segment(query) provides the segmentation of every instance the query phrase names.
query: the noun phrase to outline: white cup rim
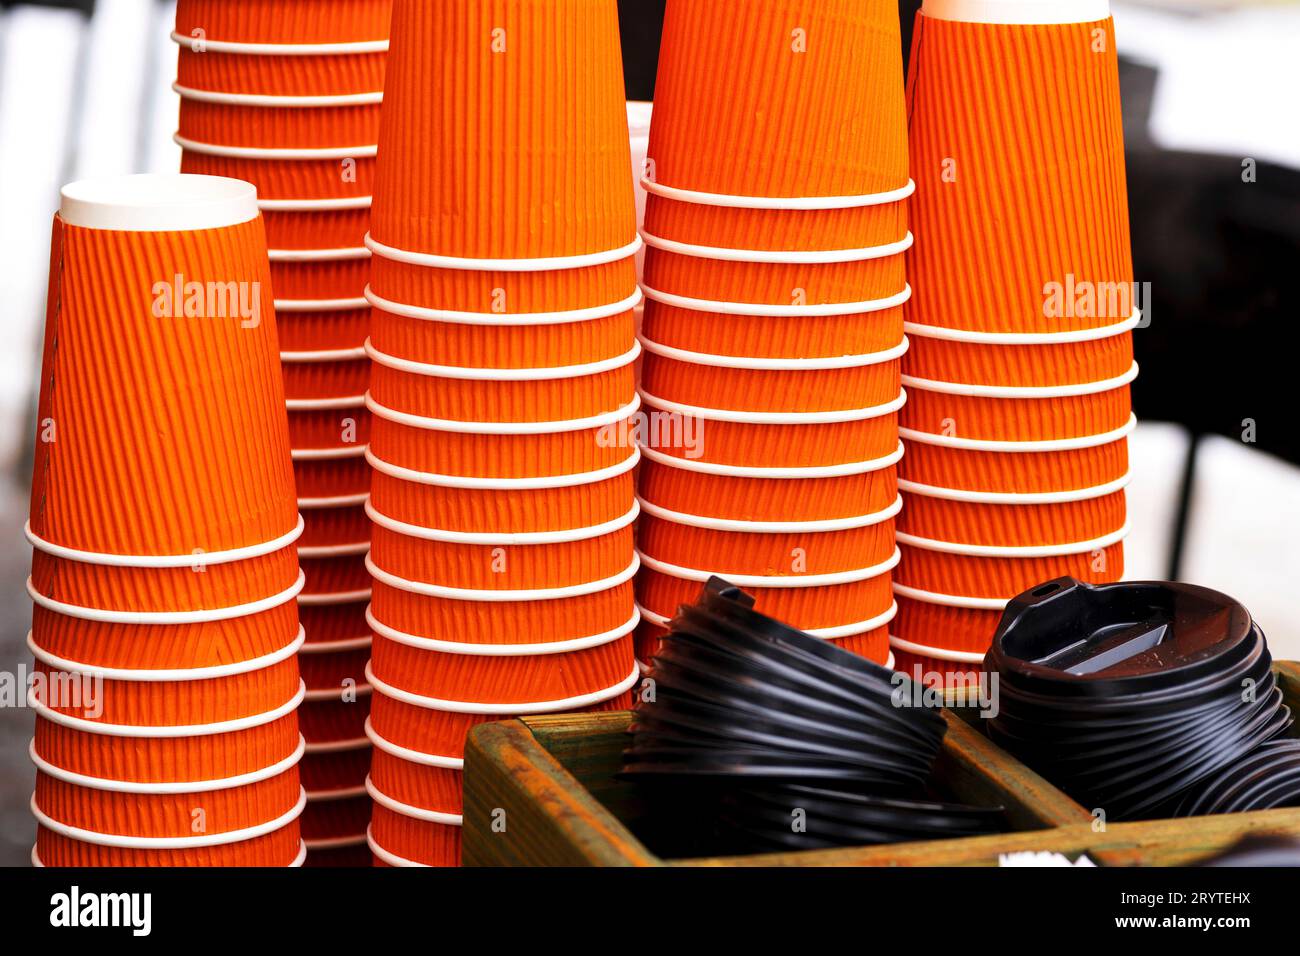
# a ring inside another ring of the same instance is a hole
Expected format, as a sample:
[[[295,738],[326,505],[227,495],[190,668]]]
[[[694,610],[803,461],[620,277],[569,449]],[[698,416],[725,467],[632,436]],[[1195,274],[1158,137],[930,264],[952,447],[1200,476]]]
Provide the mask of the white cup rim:
[[[906,390],[900,389],[899,396],[887,403],[861,408],[811,412],[765,412],[701,407],[656,397],[643,388],[637,391],[644,402],[656,408],[693,418],[749,425],[792,425],[849,423],[882,417],[895,413],[906,404]]]
[[[281,351],[278,356],[283,364],[299,364],[340,363],[366,360],[368,356],[364,347],[356,348],[333,349],[302,351]]]
[[[367,837],[363,833],[347,836],[325,837],[302,840],[309,852],[324,852],[358,846],[365,846]],[[360,790],[364,794],[364,787]]]
[[[547,312],[511,313],[491,313],[438,309],[401,303],[378,296],[368,284],[364,291],[364,299],[369,306],[391,314],[420,321],[431,321],[470,325],[514,327],[563,324],[608,318],[633,310],[643,301],[644,295],[639,286],[624,299],[617,302],[582,308]]]
[[[896,532],[896,540],[901,544],[923,550],[962,556],[1019,559],[1066,556],[1087,553],[1109,547],[1122,541],[1130,532],[1130,522],[1126,519],[1122,526],[1113,532],[1087,540],[1053,545],[1011,546],[966,544],[926,538],[902,532]]]
[[[740,587],[776,589],[788,589],[822,587],[863,582],[887,573],[899,564],[902,552],[896,547],[891,557],[873,566],[847,571],[816,574],[781,576],[727,573],[723,575],[728,582]],[[716,572],[680,566],[657,560],[638,550],[641,561],[646,568],[670,577],[688,581],[707,582]]]
[[[364,240],[367,247],[376,255],[389,260],[423,267],[458,270],[505,272],[535,272],[576,269],[611,263],[630,258],[642,249],[643,243],[639,234],[630,242],[617,248],[584,254],[561,256],[522,258],[475,258],[415,252],[388,245],[375,240],[368,231]]]
[[[277,313],[357,311],[369,308],[369,301],[364,296],[352,298],[301,300],[274,299],[274,307]]]
[[[257,218],[256,189],[252,184],[225,177],[180,173],[146,173],[142,174],[95,177],[74,181],[61,187],[58,217],[66,225],[87,229],[134,232],[158,232],[189,231],[231,227]]]
[[[28,694],[28,703],[42,718],[73,730],[96,735],[132,738],[181,738],[213,735],[245,730],[271,723],[295,711],[307,693],[305,683],[300,681],[299,689],[287,702],[270,711],[244,717],[204,724],[184,725],[132,725],[110,724],[70,716],[54,710],[38,699],[34,692]]]
[[[377,567],[368,553],[365,560],[366,566],[376,581],[404,592],[441,599],[485,603],[497,603],[557,600],[588,595],[612,589],[630,581],[641,564],[635,553],[631,562],[623,571],[604,579],[567,586],[531,589],[476,589],[451,587],[406,579]]]
[[[298,555],[300,559],[322,559],[340,557],[358,556],[368,552],[371,543],[367,540],[359,542],[331,545],[302,546],[298,548]]]
[[[287,44],[213,40],[189,36],[172,30],[169,38],[179,46],[190,48],[191,52],[206,52],[275,56],[338,55],[388,52],[389,40],[354,41],[326,43]],[[200,45],[204,47],[203,51],[194,48]]]
[[[1108,0],[991,0],[925,0],[920,11],[927,17],[941,20],[990,24],[1035,25],[1094,22],[1108,19],[1110,15]]]
[[[586,694],[558,700],[512,704],[490,704],[444,700],[420,695],[394,687],[375,678],[368,662],[366,670],[367,678],[380,694],[398,702],[434,711],[485,716],[519,716],[568,711],[588,707],[614,698],[632,687],[640,676],[640,669],[635,663],[629,676],[612,687]]]
[[[919,589],[893,582],[892,588],[896,596],[925,603],[974,610],[1004,610],[1010,598],[992,598],[951,595]]]
[[[288,547],[301,537],[305,527],[304,517],[299,513],[295,527],[289,532],[269,541],[233,549],[210,551],[199,550],[188,554],[141,555],[95,552],[72,548],[49,541],[36,534],[31,528],[30,519],[24,524],[24,534],[28,542],[37,550],[64,560],[93,565],[147,569],[205,567],[262,557]]]
[[[642,282],[641,288],[647,299],[665,305],[700,312],[734,315],[799,318],[865,314],[885,310],[903,305],[912,295],[910,284],[906,284],[901,292],[887,297],[851,302],[799,305],[783,305],[712,300],[684,296],[653,289]]]
[[[225,778],[214,778],[201,781],[155,782],[123,781],[86,775],[58,767],[41,757],[37,751],[34,737],[29,743],[28,755],[37,770],[62,782],[85,788],[111,792],[159,795],[210,792],[247,786],[275,777],[297,766],[306,751],[306,740],[299,734],[299,742],[293,753],[268,767]]]
[[[172,89],[184,100],[213,104],[275,108],[302,108],[373,105],[382,103],[383,91],[346,94],[320,95],[285,95],[236,93],[204,90],[181,85],[178,81],[172,83]]]
[[[298,604],[310,606],[330,606],[368,601],[372,592],[372,588],[363,588],[350,591],[303,594],[298,595]]]
[[[293,148],[271,147],[246,147],[207,143],[184,137],[177,133],[173,137],[174,142],[185,150],[200,154],[229,158],[260,160],[310,160],[374,158],[377,154],[377,144],[371,144],[342,147]]]
[[[830,264],[861,261],[883,258],[903,253],[914,244],[914,236],[909,230],[902,240],[865,247],[822,250],[769,250],[739,249],[688,243],[657,236],[642,229],[640,234],[648,248],[684,256],[725,261],[768,264]]]
[[[51,818],[41,810],[33,793],[30,803],[31,811],[41,826],[66,838],[94,845],[131,849],[173,850],[224,845],[254,839],[276,831],[294,822],[301,814],[307,803],[305,790],[300,790],[300,796],[294,807],[275,819],[255,826],[222,832],[183,837],[140,837],[101,833],[65,824]]]
[[[463,656],[498,657],[542,656],[580,651],[612,643],[632,633],[641,619],[634,607],[633,616],[623,625],[601,634],[559,641],[523,644],[477,644],[447,641],[419,636],[400,631],[381,622],[374,616],[372,608],[368,607],[366,613],[367,621],[379,636],[397,643],[422,650]]]
[[[649,460],[658,464],[683,470],[719,476],[766,479],[798,479],[843,477],[883,470],[897,463],[903,457],[904,446],[901,440],[896,450],[888,455],[866,461],[824,466],[778,467],[762,466],[740,466],[706,462],[669,455],[648,446],[640,446],[641,453]]]
[[[359,443],[352,445],[291,450],[291,459],[295,461],[314,461],[344,459],[364,456],[369,445]]]
[[[634,468],[641,459],[641,448],[634,447],[631,454],[621,462],[593,471],[567,474],[516,478],[489,478],[449,475],[418,471],[389,463],[379,458],[367,448],[364,453],[368,461],[375,470],[391,478],[421,484],[476,490],[502,490],[515,491],[573,487],[595,483],[623,475]]]
[[[394,533],[423,540],[472,545],[495,546],[534,546],[590,540],[624,529],[635,521],[641,510],[640,504],[634,500],[632,507],[620,517],[596,525],[553,531],[484,533],[450,531],[430,528],[399,521],[380,512],[369,502],[365,503],[366,513],[375,524]]]
[[[46,609],[64,616],[101,623],[113,623],[143,625],[165,625],[206,623],[253,615],[284,604],[298,596],[305,585],[305,574],[300,571],[295,584],[276,595],[243,604],[195,611],[156,612],[119,611],[108,609],[88,608],[57,601],[42,594],[37,590],[31,577],[27,578],[27,591],[32,600]]]
[[[899,650],[919,656],[959,663],[982,663],[985,655],[981,653],[957,651],[923,645],[889,634],[889,640],[890,646]]]
[[[910,177],[904,186],[893,190],[869,194],[801,197],[773,197],[712,193],[664,185],[642,176],[639,184],[648,194],[675,201],[733,208],[811,210],[839,209],[888,204],[906,199],[915,191],[915,183]]]
[[[300,655],[341,653],[371,647],[373,638],[370,634],[364,636],[324,642],[307,642],[299,650]]]
[[[1006,332],[991,332],[959,329],[904,321],[904,333],[921,337],[976,344],[1021,346],[1070,344],[1098,340],[1122,334],[1136,328],[1142,320],[1142,311],[1136,308],[1129,318],[1120,323],[1095,328],[1053,332],[1018,333]]]
[[[308,742],[306,754],[318,754],[335,753],[365,749],[371,745],[369,741],[365,736],[357,738],[350,738],[339,740]]]
[[[372,827],[368,824],[366,834],[366,842],[372,854],[391,867],[398,868],[428,868],[429,865],[410,860],[385,849],[377,843],[373,836]]]
[[[429,823],[453,826],[463,826],[463,815],[430,810],[409,805],[391,798],[378,789],[368,774],[365,782],[364,789],[376,803],[391,811],[407,817]]]
[[[351,495],[322,497],[298,498],[298,506],[300,510],[320,510],[338,508],[354,507],[364,505],[369,498],[369,491]]]
[[[641,405],[641,395],[637,395],[626,405],[608,412],[577,419],[525,422],[482,422],[442,419],[416,415],[392,409],[380,404],[368,390],[364,397],[365,407],[378,417],[397,424],[428,431],[468,434],[531,435],[565,433],[600,428],[624,421],[633,415]]]
[[[268,248],[268,260],[273,262],[310,263],[333,261],[345,261],[370,259],[370,251],[364,247],[340,247],[301,249]]]
[[[966,503],[1004,505],[1012,506],[1067,503],[1104,497],[1122,490],[1130,483],[1133,474],[1131,469],[1119,478],[1101,485],[1056,492],[987,492],[948,488],[920,483],[901,478],[897,479],[900,491],[915,495]]]
[[[463,770],[465,759],[448,756],[429,754],[400,746],[379,735],[373,728],[369,715],[365,721],[365,730],[367,737],[375,748],[405,761],[441,769]]]
[[[898,610],[897,602],[893,601],[889,609],[882,613],[864,621],[824,628],[802,630],[804,634],[823,640],[835,640],[871,631],[888,624],[896,617]],[[671,619],[638,605],[637,609],[644,619],[658,626],[668,628]]]
[[[843,518],[796,521],[759,521],[721,518],[683,513],[659,506],[639,496],[637,500],[645,514],[671,523],[708,530],[731,532],[763,534],[822,533],[859,529],[882,523],[897,516],[903,507],[903,498],[899,494],[888,507],[868,514]]]
[[[359,697],[370,696],[373,692],[373,687],[366,683],[358,683],[348,687],[343,686],[323,688],[308,689],[304,698],[305,701],[314,702],[336,700],[342,700],[344,696],[350,692]]]
[[[156,669],[118,668],[86,664],[61,657],[45,650],[36,643],[33,632],[29,631],[26,640],[27,646],[37,660],[57,670],[71,673],[84,674],[106,680],[147,683],[170,682],[183,682],[231,677],[271,667],[295,655],[305,643],[306,632],[300,623],[296,638],[284,647],[260,657],[228,664],[190,668]]]
[[[677,361],[711,367],[771,371],[804,371],[852,368],[881,364],[900,358],[909,350],[909,341],[905,336],[897,346],[874,352],[815,358],[790,358],[734,356],[697,352],[660,344],[640,335],[638,339],[648,353]]]
[[[1110,379],[1065,385],[1041,386],[1015,386],[956,383],[922,378],[905,374],[901,375],[902,382],[905,386],[929,392],[961,396],[1017,400],[1063,398],[1103,393],[1123,387],[1135,380],[1138,374],[1138,364],[1134,361],[1127,371]]]
[[[286,409],[290,411],[316,411],[350,409],[366,407],[366,394],[351,396],[345,396],[321,399],[285,399]]]
[[[307,198],[258,198],[258,208],[263,211],[327,211],[360,209],[372,207],[373,196],[355,197]]]
[[[1045,439],[1020,441],[1006,440],[972,439],[920,431],[900,426],[899,432],[902,440],[962,450],[986,451],[1004,453],[1032,453],[1077,450],[1109,444],[1126,438],[1136,427],[1137,422],[1136,415],[1131,415],[1126,424],[1109,432],[1064,439]]]
[[[377,364],[399,371],[420,376],[472,381],[516,382],[561,380],[599,374],[623,368],[633,363],[642,352],[640,341],[634,341],[632,348],[623,354],[599,361],[569,365],[513,368],[452,366],[419,362],[390,355],[379,350],[368,336],[362,350]]]

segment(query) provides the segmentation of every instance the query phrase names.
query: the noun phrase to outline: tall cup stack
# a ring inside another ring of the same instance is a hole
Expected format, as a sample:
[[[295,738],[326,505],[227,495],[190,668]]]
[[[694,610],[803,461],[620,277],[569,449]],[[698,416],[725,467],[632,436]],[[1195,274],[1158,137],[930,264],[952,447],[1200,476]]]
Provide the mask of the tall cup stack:
[[[304,749],[295,711],[305,695],[295,655],[304,640],[294,599],[304,586],[295,546],[304,529],[295,502],[264,230],[252,185],[222,178],[168,175],[82,181],[65,187],[54,227],[28,539],[35,550],[27,588],[35,604],[29,644],[36,661],[29,701],[37,716],[30,753],[38,772],[31,807],[38,824],[33,863],[48,866],[297,866],[306,858],[298,821],[306,802],[297,767]]]
[[[310,801],[302,822],[311,866],[369,862],[365,838],[371,803],[364,787],[371,751],[363,729],[371,694],[363,677],[371,640],[364,614],[370,586],[364,563],[371,533],[365,507],[370,471],[363,457],[370,426],[364,399],[371,368],[364,349],[370,314],[363,295],[371,266],[364,239],[369,223],[392,0],[316,0],[312,3],[265,0],[178,0],[174,38],[179,47],[177,92],[182,96],[177,140],[183,147],[182,170],[239,177],[255,184],[266,223],[299,507],[307,523],[298,551],[308,583],[298,602],[307,637],[299,662],[309,692],[300,716],[309,747],[301,768]]]
[[[902,557],[894,583],[900,609],[890,634],[900,668],[956,678],[978,670],[1007,600],[1037,584],[1066,575],[1097,584],[1122,577],[1128,471],[1127,436],[1134,427],[1128,386],[1136,375],[1130,331],[1140,322],[1131,264],[1114,29],[1105,0],[1058,0],[1031,4],[1009,0],[927,0],[917,16],[908,80],[915,245],[908,253],[908,271],[916,292],[905,308],[910,349],[902,364],[909,402],[900,419],[906,452],[899,473],[905,504],[897,528]]]
[[[747,5],[741,20],[726,4],[668,0],[645,174],[643,366],[640,393],[648,416],[640,475],[639,657],[649,659],[678,605],[691,603],[710,574],[717,574],[755,594],[758,610],[884,664],[889,655],[887,626],[895,614],[890,573],[898,561],[893,523],[901,505],[898,493],[900,360],[906,350],[901,309],[909,296],[903,253],[911,244],[905,201],[910,194],[898,14],[891,0],[763,0]]]
[[[639,456],[628,438],[638,403],[634,383],[637,237],[615,0],[443,0],[395,0],[369,247],[372,379],[367,404],[374,418],[370,441],[373,597],[368,614],[375,638],[367,675],[374,690],[368,733],[375,749],[368,787],[374,801],[369,843],[379,866],[457,865],[460,850],[461,781],[466,733],[476,724],[515,715],[627,707],[635,681],[632,523],[637,515],[631,475]]]

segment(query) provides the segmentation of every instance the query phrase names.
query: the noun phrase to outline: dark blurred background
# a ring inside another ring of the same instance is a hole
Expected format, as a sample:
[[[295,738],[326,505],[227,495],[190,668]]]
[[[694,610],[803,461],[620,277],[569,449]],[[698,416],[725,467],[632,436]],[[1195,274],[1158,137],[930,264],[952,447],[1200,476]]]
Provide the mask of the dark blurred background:
[[[1121,64],[1135,277],[1153,291],[1145,307],[1151,325],[1134,333],[1141,373],[1132,390],[1141,425],[1131,441],[1134,477],[1129,493],[1133,529],[1125,551],[1129,578],[1178,577],[1231,592],[1251,607],[1279,657],[1300,658],[1300,408],[1294,328],[1300,320],[1300,110],[1300,3],[1290,0],[1123,0],[1113,5]],[[168,0],[68,0],[40,3],[0,1],[0,298],[6,341],[0,352],[0,557],[0,671],[12,675],[29,660],[24,642],[31,615],[24,583],[31,557],[21,531],[26,516],[39,338],[44,318],[49,225],[61,184],[85,176],[178,169],[179,151],[170,140],[175,125],[175,49],[168,39],[174,8]],[[23,707],[0,708],[0,865],[26,865],[34,833],[27,806],[33,775],[26,753],[33,718]],[[619,0],[628,99],[651,101],[664,0]],[[904,57],[919,0],[900,2]],[[1243,163],[1250,161],[1255,181],[1243,182]]]

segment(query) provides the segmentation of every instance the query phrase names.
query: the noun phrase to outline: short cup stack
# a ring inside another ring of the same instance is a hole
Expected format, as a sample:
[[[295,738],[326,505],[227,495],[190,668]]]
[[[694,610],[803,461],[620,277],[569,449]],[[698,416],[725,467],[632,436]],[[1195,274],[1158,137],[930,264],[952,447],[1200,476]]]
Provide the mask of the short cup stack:
[[[638,546],[644,564],[636,586],[644,621],[637,645],[641,660],[652,657],[669,618],[715,573],[755,594],[758,610],[883,664],[889,655],[887,625],[894,615],[890,571],[896,564],[898,414],[901,407],[902,305],[909,296],[902,253],[910,246],[905,200],[910,193],[896,5],[886,0],[817,3],[777,0],[747,4],[743,29],[727,4],[670,0],[667,6],[644,186],[646,191],[642,389],[646,422],[639,487],[642,510]]]
[[[911,209],[917,240],[907,259],[915,294],[905,309],[911,347],[902,364],[909,401],[901,416],[905,455],[899,481],[906,502],[897,527],[902,559],[894,577],[899,610],[891,635],[900,669],[956,683],[977,672],[1008,598],[1061,575],[1098,584],[1122,577],[1128,467],[1126,437],[1134,427],[1128,386],[1136,375],[1130,331],[1138,324],[1130,254],[1119,93],[1113,29],[1104,2],[1085,0],[1030,4],[985,0],[928,0],[917,17],[909,75],[910,147],[916,190]]]
[[[364,788],[370,749],[364,731],[369,692],[363,676],[371,642],[364,613],[370,591],[364,560],[371,532],[364,508],[370,473],[363,457],[370,423],[363,402],[371,368],[364,347],[370,317],[364,295],[371,257],[365,246],[377,146],[391,0],[322,0],[286,3],[269,0],[179,0],[174,38],[180,46],[176,89],[182,95],[177,140],[184,148],[182,170],[233,176],[256,184],[266,223],[299,504],[307,524],[298,551],[308,583],[299,601],[307,638],[299,663],[309,691],[301,718],[309,749],[301,767],[310,802],[302,823],[312,865],[368,863],[364,837],[371,805]]]
[[[38,771],[32,810],[39,824],[32,862],[48,866],[299,866],[305,857],[298,821],[307,801],[296,768],[304,749],[295,712],[304,696],[295,654],[304,641],[294,600],[303,587],[295,546],[304,528],[296,509],[263,228],[251,185],[227,179],[166,174],[83,181],[65,187],[54,230],[28,539],[35,548],[28,590],[35,604],[29,646],[37,659],[29,702],[37,714],[31,754]]]
[[[627,437],[636,402],[632,367],[638,353],[634,330],[636,229],[615,0],[563,0],[553,3],[396,0],[370,237],[372,326],[368,350],[374,365],[367,403],[375,421],[367,456],[373,468],[370,624],[376,635],[367,676],[375,690],[368,732],[375,748],[369,786],[374,803],[369,845],[381,866],[456,865],[459,860],[464,742],[474,724],[524,714],[627,707],[635,680],[632,524],[637,514],[631,478],[638,457]]]

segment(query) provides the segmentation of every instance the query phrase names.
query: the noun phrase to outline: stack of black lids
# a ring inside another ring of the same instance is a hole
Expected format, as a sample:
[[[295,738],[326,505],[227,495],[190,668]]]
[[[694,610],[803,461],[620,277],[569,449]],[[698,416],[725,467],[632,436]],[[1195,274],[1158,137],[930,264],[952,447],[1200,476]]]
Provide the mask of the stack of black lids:
[[[1086,806],[1121,821],[1300,805],[1300,741],[1287,736],[1293,722],[1273,675],[1266,640],[1244,606],[1219,592],[1180,583],[1142,582],[1093,586],[1063,577],[1023,593],[1008,604],[983,665],[997,676],[998,714],[988,722],[989,736]]]
[[[916,701],[906,677],[754,611],[752,596],[716,577],[709,579],[697,604],[680,608],[649,671],[653,692],[638,701],[622,774],[640,783],[661,828],[719,841],[719,852],[750,853],[951,837],[994,832],[1000,828],[1001,808],[975,808],[939,802],[928,797],[928,783],[947,726],[939,711]]]

